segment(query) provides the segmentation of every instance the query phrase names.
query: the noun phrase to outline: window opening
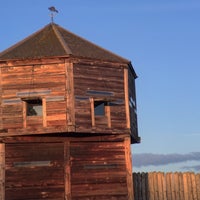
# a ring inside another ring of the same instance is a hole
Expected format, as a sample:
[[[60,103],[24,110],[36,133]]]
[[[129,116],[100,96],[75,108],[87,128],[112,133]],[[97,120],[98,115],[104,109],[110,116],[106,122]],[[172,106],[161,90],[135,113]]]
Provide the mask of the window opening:
[[[14,162],[13,165],[15,167],[43,167],[48,166],[46,167],[51,166],[51,161],[28,161],[30,162],[26,161],[28,162]]]
[[[42,116],[43,111],[42,110],[42,100],[37,98],[38,99],[33,99],[25,100],[26,104],[26,115],[29,116]]]
[[[102,101],[95,101],[94,104],[94,112],[95,116],[105,116],[105,106],[107,106],[108,102]]]
[[[91,117],[92,121],[92,125],[93,127],[100,125],[104,125],[110,128],[111,127],[111,123],[110,108],[110,102],[109,102],[105,100],[97,100],[91,99],[91,111],[92,113]]]

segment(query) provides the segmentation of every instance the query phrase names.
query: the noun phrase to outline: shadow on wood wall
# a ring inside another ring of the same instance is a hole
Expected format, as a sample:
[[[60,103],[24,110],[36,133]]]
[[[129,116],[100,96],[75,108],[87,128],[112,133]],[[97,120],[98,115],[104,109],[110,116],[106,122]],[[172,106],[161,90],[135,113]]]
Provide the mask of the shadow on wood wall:
[[[200,200],[200,173],[187,172],[183,173],[179,172],[171,173],[155,172],[152,172],[148,173],[133,173],[133,178],[134,196],[134,200]]]

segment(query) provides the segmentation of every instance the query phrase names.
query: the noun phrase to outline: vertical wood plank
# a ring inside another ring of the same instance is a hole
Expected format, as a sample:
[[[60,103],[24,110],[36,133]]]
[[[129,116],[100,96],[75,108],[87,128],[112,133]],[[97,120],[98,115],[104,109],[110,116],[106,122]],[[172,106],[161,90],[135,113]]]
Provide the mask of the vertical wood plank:
[[[171,187],[170,174],[171,173],[167,173],[166,176],[166,180],[167,194],[167,200],[172,200]]]
[[[27,122],[26,117],[27,113],[26,115],[27,111],[27,105],[25,101],[22,101],[23,106],[22,104],[23,108],[23,128],[26,128],[27,126]]]
[[[142,188],[141,177],[141,173],[138,173],[138,200],[143,200],[142,197]]]
[[[141,173],[141,177],[142,187],[142,192],[141,190],[142,196],[142,200],[146,200],[146,173],[142,172],[144,173]]]
[[[146,200],[149,200],[149,193],[148,180],[148,173],[146,171],[145,175],[145,179],[146,191],[145,190],[146,194]]]
[[[0,91],[0,130],[3,129],[2,113],[2,69],[0,66],[0,86],[1,84]]]
[[[110,110],[110,106],[105,106],[105,111],[107,118],[108,129],[109,128],[111,128],[111,119]]]
[[[188,195],[188,189],[187,178],[187,174],[185,173],[183,174],[183,178],[184,192],[184,200],[189,200]]]
[[[155,200],[154,195],[154,185],[153,172],[149,172],[151,173],[148,173],[148,181],[149,185],[148,183],[149,191],[148,193],[150,194],[148,194],[149,198],[149,200]]]
[[[196,179],[196,183],[197,195],[197,199],[199,200],[200,198],[200,173],[198,174],[196,174],[195,179]]]
[[[43,127],[46,127],[47,125],[46,112],[46,98],[42,98],[42,102],[43,112],[42,110],[43,114]]]
[[[162,173],[160,172],[157,173],[158,188],[158,199],[162,199],[163,200],[163,186],[162,177]]]
[[[188,192],[189,200],[193,200],[192,189],[191,177],[191,173],[189,171],[187,174],[187,180],[188,188]]]
[[[196,185],[195,174],[193,173],[191,173],[191,184],[192,188],[191,186],[192,192],[193,200],[199,200],[197,198],[197,194]]]
[[[90,98],[91,110],[91,117],[92,127],[96,126],[95,125],[95,119],[94,106],[94,99],[92,98]]]
[[[178,174],[177,172],[173,174],[174,176],[174,184],[175,198],[177,200],[181,200],[180,197],[180,188]]]
[[[161,178],[163,185],[163,200],[167,200],[167,194],[166,181],[166,177],[164,173],[162,173],[162,178]]]
[[[131,146],[130,137],[126,137],[124,140],[125,155],[126,163],[127,179],[128,196],[128,200],[134,200],[133,186],[132,171],[132,166],[131,151]]]
[[[0,200],[5,200],[5,144],[1,143],[0,144]]]
[[[70,154],[70,142],[65,142],[64,145],[64,159],[65,179],[64,177],[65,185],[65,199],[67,200],[71,200],[71,169]]]
[[[74,100],[74,82],[73,67],[73,63],[67,60],[65,61],[66,75],[66,108],[67,108],[66,115],[68,131],[71,132],[75,131],[75,117]]]
[[[154,191],[155,189],[154,196],[155,200],[159,200],[159,193],[158,182],[157,173],[155,172],[153,172],[154,182]]]
[[[134,196],[134,200],[138,200],[138,173],[133,173],[133,186]]]
[[[129,99],[128,84],[128,69],[124,69],[124,86],[125,98],[125,102],[126,118],[126,127],[129,128],[130,128],[130,116],[129,103]]]
[[[175,192],[175,188],[174,177],[174,173],[170,173],[170,178],[171,186],[172,200],[176,200]]]
[[[183,200],[184,200],[184,190],[183,177],[183,173],[179,173],[179,178],[180,192],[180,199]]]

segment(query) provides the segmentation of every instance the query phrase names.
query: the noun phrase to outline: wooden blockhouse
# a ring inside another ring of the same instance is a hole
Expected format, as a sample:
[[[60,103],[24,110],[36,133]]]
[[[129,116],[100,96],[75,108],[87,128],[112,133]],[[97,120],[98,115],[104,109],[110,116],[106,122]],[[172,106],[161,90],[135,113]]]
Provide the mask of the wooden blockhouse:
[[[139,143],[137,127],[135,84],[136,74],[130,61],[112,53],[68,31],[56,24],[51,23],[8,49],[0,53],[0,200],[31,200],[35,199],[62,200],[118,200],[133,200],[132,172],[130,143]]]

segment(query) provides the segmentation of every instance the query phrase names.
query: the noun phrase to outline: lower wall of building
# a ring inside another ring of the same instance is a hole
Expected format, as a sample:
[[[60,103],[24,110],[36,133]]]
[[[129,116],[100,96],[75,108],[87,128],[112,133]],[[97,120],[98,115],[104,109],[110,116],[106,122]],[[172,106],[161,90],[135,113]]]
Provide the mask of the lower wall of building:
[[[1,155],[4,155],[4,159],[0,158],[1,166],[1,175],[2,183],[5,182],[5,184],[1,184],[0,189],[3,192],[1,200],[18,200],[38,199],[59,200],[85,200],[96,199],[100,200],[119,199],[123,200],[132,199],[132,185],[130,185],[132,178],[130,162],[130,139],[121,139],[116,141],[108,140],[99,141],[94,138],[91,140],[82,140],[82,138],[56,137],[44,137],[38,136],[36,137],[19,137],[1,144],[5,147]]]
[[[127,199],[128,192],[127,187],[125,155],[124,151],[124,147],[123,143],[119,142],[106,142],[102,143],[96,142],[84,142],[80,143],[72,143],[70,148],[71,154],[71,180],[72,185],[71,192],[74,199],[117,199]]]

